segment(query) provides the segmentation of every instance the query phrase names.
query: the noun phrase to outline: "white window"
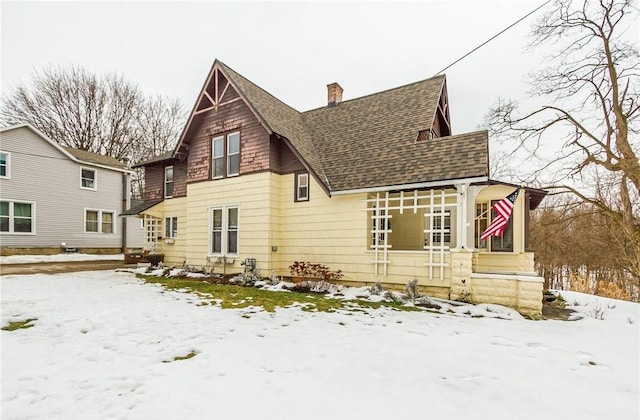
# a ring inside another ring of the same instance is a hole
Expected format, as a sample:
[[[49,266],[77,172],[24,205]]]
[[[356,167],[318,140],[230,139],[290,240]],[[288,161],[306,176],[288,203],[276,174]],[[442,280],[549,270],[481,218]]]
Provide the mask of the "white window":
[[[240,132],[234,132],[226,135],[214,137],[212,140],[212,149],[211,175],[212,179],[239,175],[240,169]]]
[[[7,152],[0,151],[0,178],[10,178],[10,154],[11,153]]]
[[[83,189],[96,190],[97,188],[97,174],[96,170],[92,169],[85,168],[81,168],[81,183],[80,187]]]
[[[110,234],[115,233],[115,212],[103,210],[85,209],[85,233],[97,233]]]
[[[176,217],[168,217],[166,218],[165,219],[165,238],[176,238],[178,234],[178,218]]]
[[[166,198],[170,198],[173,196],[174,180],[174,175],[173,166],[170,166],[165,168],[164,187],[164,197]]]
[[[224,137],[217,137],[212,140],[213,159],[212,166],[212,178],[216,178],[223,177],[224,173]]]
[[[476,249],[484,249],[488,248],[486,239],[481,240],[480,238],[482,233],[487,229],[488,225],[489,212],[488,209],[488,203],[476,203],[475,230],[475,240],[474,245]]]
[[[31,202],[5,201],[0,201],[0,233],[23,234],[35,234],[35,203]]]
[[[240,132],[236,132],[228,135],[227,140],[228,144],[227,153],[227,176],[239,175],[240,161]]]
[[[210,219],[211,233],[210,244],[211,242],[210,254],[225,255],[238,255],[239,223],[239,208],[236,206],[223,206],[211,209],[211,215]]]
[[[308,173],[300,173],[296,175],[296,182],[295,191],[296,197],[295,201],[309,201],[309,177]]]

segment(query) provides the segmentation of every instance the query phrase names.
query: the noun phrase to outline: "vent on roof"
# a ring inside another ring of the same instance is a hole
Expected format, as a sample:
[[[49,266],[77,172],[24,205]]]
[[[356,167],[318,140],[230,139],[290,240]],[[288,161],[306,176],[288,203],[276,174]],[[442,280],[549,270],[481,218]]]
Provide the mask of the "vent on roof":
[[[343,89],[337,82],[327,85],[328,97],[328,107],[333,107],[342,101],[342,97]]]

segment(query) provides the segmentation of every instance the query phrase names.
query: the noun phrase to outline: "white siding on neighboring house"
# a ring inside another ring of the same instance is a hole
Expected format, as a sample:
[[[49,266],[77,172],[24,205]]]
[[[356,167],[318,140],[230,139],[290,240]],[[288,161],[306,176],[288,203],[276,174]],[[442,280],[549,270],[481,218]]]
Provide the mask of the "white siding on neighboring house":
[[[0,233],[0,242],[3,247],[59,247],[64,242],[68,247],[113,248],[121,248],[123,235],[122,217],[117,216],[126,208],[128,197],[128,189],[127,174],[121,171],[107,169],[84,162],[80,163],[73,160],[27,126],[12,129],[0,132],[0,150],[11,153],[11,179],[0,178],[0,196],[2,200],[26,201],[35,203],[35,235]],[[85,213],[86,209],[98,210],[104,212],[113,212],[113,233],[85,233]],[[81,188],[81,167],[96,170],[96,190]]]

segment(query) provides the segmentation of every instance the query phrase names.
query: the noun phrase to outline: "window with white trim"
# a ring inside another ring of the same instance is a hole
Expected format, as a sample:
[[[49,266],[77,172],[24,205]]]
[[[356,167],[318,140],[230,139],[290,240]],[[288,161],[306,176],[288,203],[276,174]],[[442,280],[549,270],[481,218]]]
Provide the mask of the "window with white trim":
[[[95,233],[110,234],[115,233],[115,212],[111,211],[92,209],[85,209],[85,233]]]
[[[210,254],[215,255],[237,255],[239,247],[239,206],[222,206],[211,209],[210,220],[211,233],[210,242]]]
[[[501,236],[490,236],[491,241],[490,242],[491,252],[513,252],[513,217],[509,217],[509,218]],[[491,211],[491,220],[493,220],[497,217],[497,213],[492,207],[501,200],[492,200],[491,203],[492,206]]]
[[[178,217],[166,217],[165,220],[165,238],[176,238],[178,234]]]
[[[84,168],[80,168],[81,174],[81,184],[80,186],[82,189],[95,190],[97,189],[97,171],[94,169]]]
[[[35,203],[31,202],[26,202],[10,201],[0,201],[0,233],[21,234],[31,234],[35,233]]]
[[[6,179],[10,178],[10,157],[11,157],[9,152],[0,151],[0,178],[4,178]]]
[[[486,239],[480,239],[483,232],[487,229],[488,225],[488,220],[489,214],[488,207],[488,203],[476,203],[475,228],[475,240],[474,245],[476,249],[485,249],[488,247]]]
[[[173,166],[170,166],[165,168],[164,185],[164,197],[166,198],[170,198],[173,196],[174,182],[174,173]]]
[[[239,175],[240,167],[240,132],[233,132],[228,134],[219,136],[212,138],[212,147],[211,178],[221,178]]]
[[[309,201],[309,173],[297,173],[295,180],[295,202],[302,201]]]
[[[481,240],[480,237],[497,215],[495,211],[491,206],[496,204],[501,200],[492,200],[491,203],[476,203],[475,232],[475,248],[487,250],[491,252],[513,252],[513,217],[510,217],[501,236],[491,236],[487,239]]]

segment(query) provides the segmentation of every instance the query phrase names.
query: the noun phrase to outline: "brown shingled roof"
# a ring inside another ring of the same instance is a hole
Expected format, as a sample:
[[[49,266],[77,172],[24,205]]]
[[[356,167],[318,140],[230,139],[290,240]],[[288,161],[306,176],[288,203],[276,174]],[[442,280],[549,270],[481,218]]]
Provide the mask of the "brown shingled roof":
[[[437,182],[465,178],[484,177],[488,176],[488,134],[484,131],[417,141],[419,132],[431,129],[440,97],[446,85],[445,76],[440,76],[340,103],[333,107],[324,107],[301,113],[287,105],[216,59],[212,70],[217,66],[260,120],[267,130],[283,138],[329,193],[333,192],[404,185],[416,183]]]
[[[128,169],[128,166],[124,163],[114,158],[83,150],[78,149],[66,146],[63,146],[65,150],[71,154],[77,159],[85,162],[103,165],[113,167],[119,169]]]

